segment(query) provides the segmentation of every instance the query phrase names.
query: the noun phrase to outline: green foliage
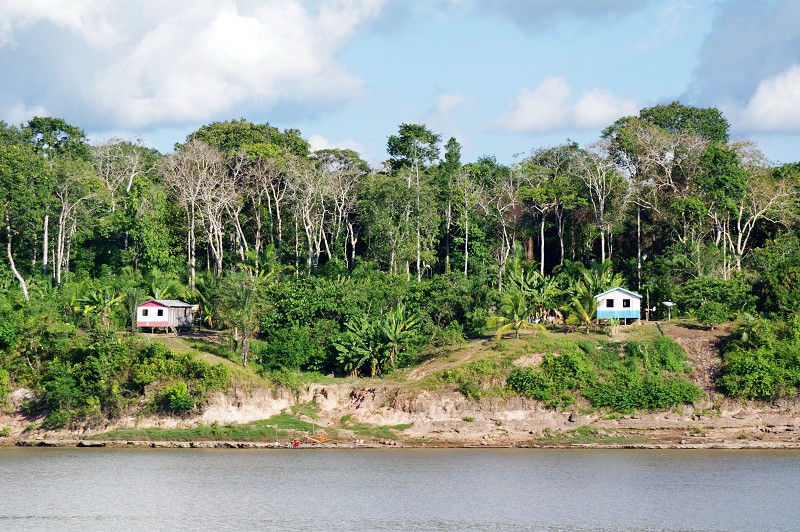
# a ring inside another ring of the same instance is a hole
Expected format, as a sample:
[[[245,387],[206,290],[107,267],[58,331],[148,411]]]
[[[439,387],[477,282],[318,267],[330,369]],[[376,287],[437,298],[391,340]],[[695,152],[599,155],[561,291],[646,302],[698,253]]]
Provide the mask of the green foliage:
[[[487,395],[495,394],[504,379],[507,371],[498,359],[482,359],[456,368],[443,371],[433,377],[447,383],[455,384],[459,392],[467,398],[477,400]]]
[[[700,108],[684,105],[677,101],[664,105],[660,105],[640,110],[640,117],[669,131],[689,132],[694,133],[709,141],[724,143],[728,141],[728,134],[729,124],[720,111],[714,108]]]
[[[735,275],[727,280],[714,277],[698,277],[687,281],[675,288],[674,300],[678,308],[688,311],[696,311],[707,302],[719,303],[726,311],[732,313],[749,309],[753,304],[752,285],[744,275]]]
[[[702,304],[695,314],[698,321],[702,324],[713,328],[714,325],[728,321],[728,315],[725,308],[721,303],[714,301],[709,301]]]
[[[42,362],[42,373],[26,376],[28,384],[38,391],[36,397],[26,408],[30,414],[42,413],[46,415],[42,427],[52,429],[84,421],[92,423],[100,418],[115,418],[125,409],[134,405],[143,393],[151,393],[152,407],[158,411],[181,414],[191,411],[202,398],[205,391],[226,389],[228,385],[228,369],[221,365],[212,366],[188,353],[176,354],[158,343],[147,344],[137,342],[131,338],[124,339],[100,329],[94,335],[85,337],[65,350],[63,357]]]
[[[748,317],[738,324],[738,332],[723,348],[723,362],[718,383],[729,395],[740,398],[767,400],[796,395],[800,386],[800,321],[796,318],[789,322],[776,322],[752,317]]]
[[[586,340],[575,345],[579,349],[567,350],[560,355],[546,354],[539,367],[515,370],[508,376],[507,385],[514,392],[524,396],[542,401],[550,408],[565,407],[574,402],[580,393],[595,407],[605,407],[622,412],[638,409],[660,409],[693,402],[700,396],[700,390],[685,378],[689,369],[685,355],[679,346],[669,338],[662,337],[652,342],[631,342],[625,346],[623,358],[610,345],[598,347]]]
[[[0,366],[0,406],[4,403],[7,397],[11,390],[10,387],[10,376],[8,372]]]
[[[586,395],[594,407],[609,407],[616,411],[625,412],[638,409],[658,410],[682,404],[689,404],[695,401],[700,395],[700,389],[683,377],[660,374],[645,374],[631,370],[621,370],[613,375],[609,380],[601,382],[596,386],[586,391]]]
[[[597,372],[590,360],[582,353],[578,351],[569,351],[560,355],[547,354],[538,368],[517,370],[510,375],[507,382],[511,390],[519,394],[542,401],[549,407],[554,408],[560,406],[565,407],[575,401],[574,393],[591,384],[597,379]]]
[[[278,369],[297,370],[305,366],[312,360],[322,357],[322,348],[313,338],[314,330],[307,326],[295,326],[290,328],[278,330],[271,333],[261,356],[261,366],[268,371]]]
[[[176,381],[165,388],[161,395],[157,398],[156,403],[162,411],[178,415],[182,415],[187,413],[194,409],[195,405],[195,399],[190,395],[188,387],[186,383],[182,381]]]

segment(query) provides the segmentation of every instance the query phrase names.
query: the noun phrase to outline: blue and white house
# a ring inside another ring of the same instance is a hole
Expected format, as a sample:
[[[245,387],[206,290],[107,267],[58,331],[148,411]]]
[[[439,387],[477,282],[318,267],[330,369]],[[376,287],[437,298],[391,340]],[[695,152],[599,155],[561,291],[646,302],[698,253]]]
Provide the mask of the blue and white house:
[[[641,302],[642,296],[634,292],[619,287],[615,287],[600,294],[594,296],[598,303],[596,318],[601,319],[607,319],[616,318],[622,320],[637,320],[641,320]]]

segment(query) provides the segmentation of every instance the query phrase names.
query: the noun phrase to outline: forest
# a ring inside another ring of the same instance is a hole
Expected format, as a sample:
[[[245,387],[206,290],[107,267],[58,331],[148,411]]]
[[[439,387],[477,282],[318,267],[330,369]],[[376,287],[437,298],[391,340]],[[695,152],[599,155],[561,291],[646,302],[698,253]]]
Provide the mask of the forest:
[[[666,319],[666,301],[675,302],[671,317],[691,317],[704,326],[733,322],[719,385],[729,396],[763,400],[796,394],[800,379],[800,243],[798,232],[800,163],[772,165],[754,144],[729,139],[729,123],[718,110],[674,103],[647,108],[609,125],[592,145],[581,146],[567,139],[561,145],[534,148],[507,166],[489,155],[465,163],[457,139],[445,140],[422,124],[402,124],[387,139],[387,159],[375,169],[352,150],[312,150],[299,131],[241,120],[204,124],[166,155],[123,138],[90,144],[81,128],[54,117],[38,117],[18,126],[0,122],[0,205],[3,253],[0,269],[0,402],[18,385],[36,393],[26,407],[31,413],[48,412],[46,424],[55,428],[78,418],[115,415],[150,389],[154,410],[178,413],[192,410],[204,392],[228,386],[228,369],[172,352],[136,336],[135,307],[149,299],[179,299],[198,305],[197,327],[227,333],[229,356],[279,380],[294,371],[375,378],[416,362],[421,354],[483,335],[519,334],[520,330],[571,327],[588,332],[598,327],[594,295],[618,285],[641,294],[650,319]],[[514,373],[509,387],[537,398],[555,382],[545,366],[540,373]],[[548,361],[553,372],[571,372],[564,359]],[[614,393],[608,385],[594,390],[598,397]],[[652,401],[642,406],[661,407],[668,403]],[[691,390],[677,400],[692,402]]]

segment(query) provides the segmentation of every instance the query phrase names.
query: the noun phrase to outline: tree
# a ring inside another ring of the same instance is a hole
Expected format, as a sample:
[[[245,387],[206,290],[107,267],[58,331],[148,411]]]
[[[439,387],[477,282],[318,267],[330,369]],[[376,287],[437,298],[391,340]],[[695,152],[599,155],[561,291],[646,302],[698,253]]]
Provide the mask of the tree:
[[[514,289],[507,290],[502,294],[499,305],[497,309],[497,313],[489,317],[486,324],[487,328],[497,328],[497,339],[499,340],[506,331],[514,330],[515,334],[515,338],[519,338],[519,329],[527,328],[538,330],[542,327],[535,325],[529,321],[534,311],[533,305],[528,301],[520,290]]]
[[[463,273],[466,278],[469,270],[469,258],[470,216],[473,211],[486,210],[486,195],[485,191],[477,179],[473,178],[470,174],[468,168],[463,168],[457,175],[453,184],[453,195],[456,202],[456,210],[459,214],[458,218],[459,224],[462,229],[464,240],[464,260]]]
[[[185,213],[187,225],[187,262],[189,269],[189,286],[193,290],[196,283],[196,253],[197,241],[196,232],[201,222],[205,224],[209,244],[215,257],[215,271],[219,274],[222,270],[223,249],[222,245],[223,219],[227,208],[237,199],[233,185],[226,171],[220,151],[200,141],[192,140],[171,155],[161,159],[161,168],[167,188],[174,194]]]
[[[413,192],[402,178],[392,175],[373,174],[365,180],[358,203],[358,216],[360,224],[367,230],[368,253],[384,264],[390,273],[396,274],[399,262],[411,256],[414,250],[409,248],[410,234],[414,230],[406,210],[413,201]]]
[[[224,323],[234,328],[235,337],[240,337],[239,343],[243,366],[247,366],[250,352],[250,341],[260,329],[260,316],[266,304],[263,293],[260,278],[237,272],[233,272],[225,276],[220,284],[217,301],[219,314]]]
[[[763,161],[763,156],[749,144],[739,143],[728,146],[712,143],[704,153],[702,159],[704,170],[698,178],[699,186],[709,206],[708,211],[716,230],[715,243],[724,250],[723,278],[727,278],[730,268],[728,261],[732,260],[736,270],[741,271],[742,259],[748,250],[751,237],[756,226],[762,220],[785,225],[791,217],[791,188],[785,180],[770,175]]]
[[[608,147],[607,142],[598,142],[581,154],[577,161],[579,170],[578,175],[588,196],[591,210],[600,238],[600,248],[601,262],[605,262],[606,258],[611,256],[610,240],[607,236],[611,229],[611,222],[609,213],[615,206],[619,207],[625,200],[624,194],[625,190],[624,182],[614,162],[608,154]]]
[[[394,172],[400,172],[406,176],[408,188],[414,188],[414,203],[406,206],[406,213],[410,220],[414,214],[417,282],[421,282],[422,268],[423,241],[430,241],[430,231],[423,232],[423,223],[431,220],[426,214],[435,214],[435,208],[431,213],[424,212],[422,201],[423,195],[422,176],[423,170],[435,162],[439,156],[439,144],[441,136],[433,133],[424,125],[402,123],[399,128],[399,134],[390,136],[387,143],[387,151],[390,156],[389,165]],[[431,246],[426,246],[429,252]],[[427,224],[429,228],[433,224]]]
[[[444,272],[450,272],[450,252],[452,236],[451,231],[453,223],[453,187],[456,177],[460,172],[462,167],[461,160],[461,145],[457,142],[455,138],[451,137],[446,144],[444,161],[440,165],[437,177],[436,188],[439,194],[439,203],[444,206],[444,213],[443,217],[444,227]]]
[[[331,206],[329,217],[329,227],[331,246],[341,245],[343,256],[348,262],[350,268],[354,267],[355,257],[355,248],[358,241],[358,230],[355,223],[355,217],[359,188],[365,177],[369,172],[369,165],[361,159],[357,153],[351,150],[342,150],[330,149],[317,151],[312,154],[312,159],[317,161],[327,186],[327,192]],[[350,253],[349,257],[347,251],[349,246]]]
[[[102,184],[96,175],[90,163],[78,158],[64,157],[55,160],[55,178],[54,195],[58,204],[58,227],[56,245],[53,261],[56,284],[61,285],[63,272],[69,272],[72,244],[73,240],[84,219],[90,216],[93,212],[97,212],[97,205],[93,204],[103,192]]]
[[[407,348],[410,341],[416,336],[419,323],[418,317],[412,315],[408,315],[404,305],[398,304],[395,309],[389,311],[383,318],[380,325],[380,332],[383,334],[382,343],[384,347],[388,352],[388,357],[393,370],[396,366],[398,356]]]
[[[641,109],[639,117],[668,131],[686,131],[695,133],[710,142],[726,143],[728,139],[729,124],[717,108],[700,108],[684,105],[677,101],[667,104]]]
[[[544,274],[544,227],[546,214],[552,213],[555,219],[560,251],[559,264],[563,264],[565,259],[564,238],[565,214],[574,209],[586,205],[586,200],[581,197],[577,185],[577,158],[581,152],[576,142],[568,142],[555,147],[535,150],[522,164],[523,176],[528,188],[524,193],[534,204],[541,215],[540,224],[540,273]]]
[[[42,157],[37,154],[33,146],[20,142],[0,144],[0,215],[5,230],[6,248],[6,255],[11,271],[19,283],[24,299],[29,301],[28,285],[24,277],[17,267],[14,257],[15,241],[17,245],[40,217],[41,207],[44,199],[42,196],[50,187],[52,180],[51,168]]]

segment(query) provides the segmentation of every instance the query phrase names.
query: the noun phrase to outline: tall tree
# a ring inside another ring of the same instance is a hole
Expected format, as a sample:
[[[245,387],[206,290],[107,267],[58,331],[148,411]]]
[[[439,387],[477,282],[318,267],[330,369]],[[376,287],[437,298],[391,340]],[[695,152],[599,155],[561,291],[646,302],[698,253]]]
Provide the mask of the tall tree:
[[[607,248],[607,242],[610,246],[610,240],[607,236],[611,227],[609,213],[615,205],[619,207],[624,195],[625,189],[623,180],[614,162],[609,156],[607,142],[598,142],[587,149],[577,160],[579,170],[578,175],[585,188],[589,203],[600,239],[600,248],[601,262],[605,262],[606,258],[611,256],[610,248]]]
[[[206,205],[214,200],[213,190],[225,177],[226,172],[221,151],[200,141],[192,140],[171,155],[161,159],[161,168],[166,186],[175,196],[185,213],[187,226],[187,263],[189,270],[189,284],[192,291],[196,284],[196,257],[197,239],[196,234],[198,227],[204,216],[204,204],[211,210],[214,205]],[[221,254],[217,263],[221,271]],[[217,236],[210,234],[211,239]]]
[[[414,189],[414,203],[406,207],[409,219],[414,212],[415,232],[416,265],[417,281],[421,282],[422,270],[423,241],[429,240],[428,235],[423,235],[422,198],[422,191],[423,171],[438,160],[441,136],[432,132],[424,125],[404,123],[400,125],[398,135],[390,136],[387,143],[387,151],[390,157],[389,166],[394,172],[402,172],[407,178],[408,187]]]
[[[662,105],[641,109],[639,117],[668,131],[692,132],[710,142],[726,143],[729,139],[729,124],[720,111],[715,108],[699,108],[682,104],[676,100],[667,105]]]
[[[28,284],[17,266],[14,248],[22,242],[26,232],[35,230],[41,210],[42,194],[48,194],[52,181],[52,170],[42,156],[36,153],[35,148],[18,137],[12,142],[0,142],[0,215],[5,231],[6,257],[13,275],[18,281],[25,300],[29,300]],[[15,130],[9,131],[4,127],[0,127],[0,131],[6,131],[10,136]]]

